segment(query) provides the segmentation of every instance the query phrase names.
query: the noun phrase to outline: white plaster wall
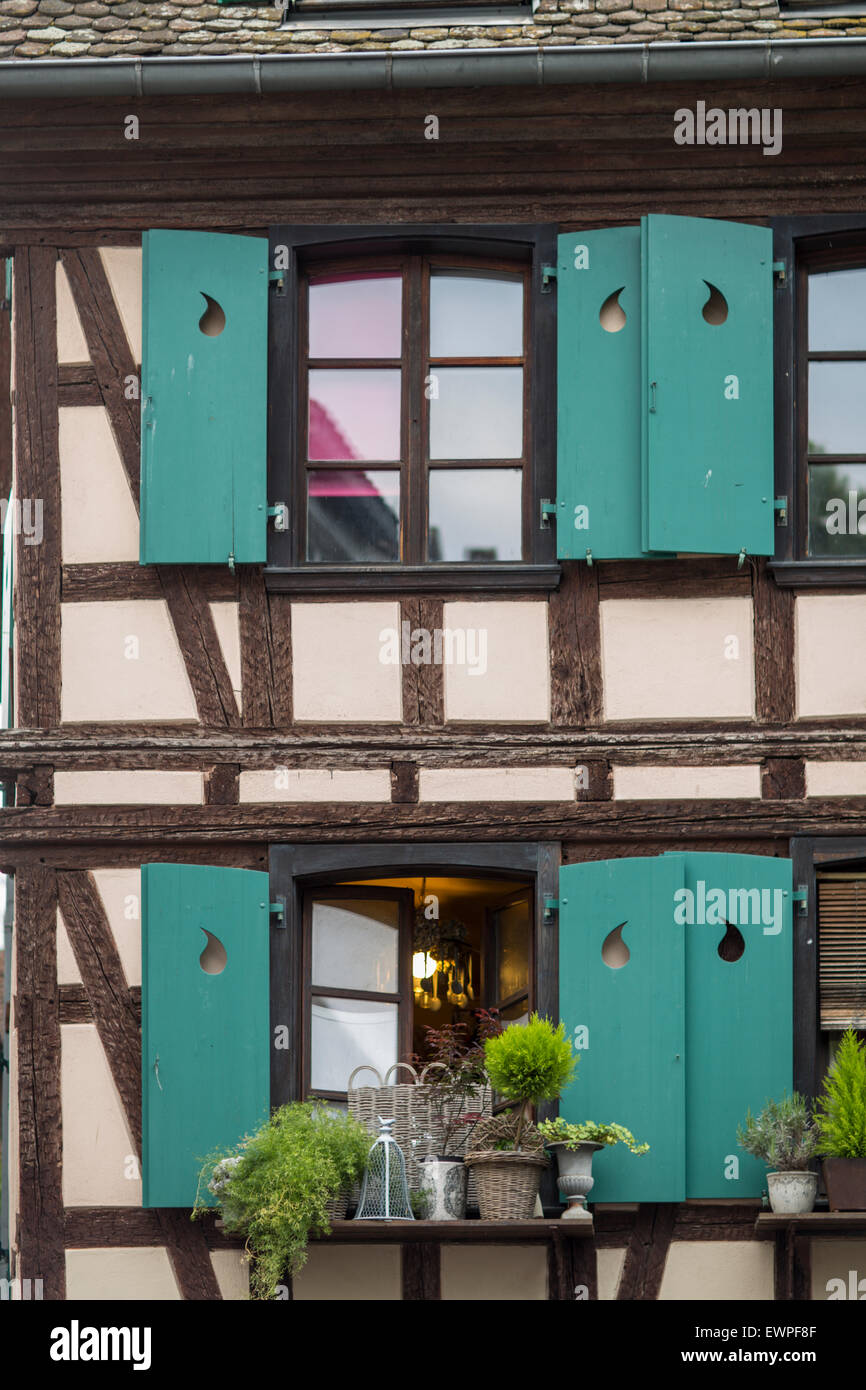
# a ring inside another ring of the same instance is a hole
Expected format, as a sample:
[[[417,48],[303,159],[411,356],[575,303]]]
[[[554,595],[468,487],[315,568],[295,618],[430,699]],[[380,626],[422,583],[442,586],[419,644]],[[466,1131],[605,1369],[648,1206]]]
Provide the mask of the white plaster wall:
[[[82,979],[62,915],[58,907],[57,912],[57,975],[58,983],[62,985],[71,984],[82,984]]]
[[[835,1295],[833,1301],[843,1301],[839,1296],[844,1291],[844,1301],[851,1301],[855,1288],[857,1301],[866,1301],[866,1239],[852,1240],[812,1238],[811,1243],[811,1298],[816,1301],[829,1301],[831,1292]],[[844,1289],[840,1290],[837,1284],[828,1290],[829,1280],[844,1280]]]
[[[600,1301],[611,1301],[616,1300],[620,1280],[627,1252],[626,1247],[620,1248],[599,1248],[596,1255],[597,1267],[598,1297]]]
[[[61,716],[63,722],[116,721],[120,722],[197,721],[196,705],[166,604],[163,600],[69,603],[61,605],[61,637],[62,671]]]
[[[336,1245],[328,1243],[310,1243],[306,1264],[293,1281],[293,1301],[393,1301],[402,1299],[402,1281],[400,1247],[396,1245]]]
[[[292,803],[383,802],[392,800],[389,768],[352,770],[275,768],[241,772],[239,779],[239,799],[241,803],[288,802]]]
[[[87,363],[90,359],[85,337],[66,273],[62,263],[57,260],[55,280],[56,288],[57,336],[58,360],[61,364],[72,363]]]
[[[653,799],[664,799],[761,798],[761,770],[759,764],[706,767],[674,767],[666,765],[649,766],[643,764],[631,766],[612,766],[614,799],[632,800]]]
[[[65,563],[88,563],[139,560],[139,529],[138,518],[128,482],[104,407],[75,406],[59,408],[59,456],[60,460],[62,557]]]
[[[62,1183],[64,1203],[69,1206],[140,1206],[142,1194],[135,1149],[96,1026],[90,1023],[61,1025],[61,1097],[63,1152],[62,1157]]]
[[[606,600],[600,603],[604,714],[606,720],[749,718],[754,716],[753,614],[751,598],[624,599]]]
[[[574,801],[576,794],[575,768],[560,766],[532,768],[447,768],[421,769],[419,776],[419,797],[422,802],[452,801],[495,802]]]
[[[548,722],[550,717],[550,671],[548,633],[548,606],[546,602],[493,601],[444,603],[444,629],[465,634],[466,660],[443,661],[445,719],[454,721],[531,722]]]
[[[379,660],[388,638],[383,633],[400,630],[399,604],[391,602],[292,603],[293,688],[295,720],[302,721],[345,722],[400,722],[402,715],[402,682],[400,665]]]
[[[249,1265],[241,1251],[230,1250],[211,1250],[210,1255],[211,1261],[222,1297],[225,1301],[239,1301],[249,1299]]]
[[[141,877],[139,868],[125,869],[101,869],[92,871],[98,891],[103,903],[120,957],[127,983],[131,987],[141,985]]]
[[[141,343],[142,339],[142,252],[140,247],[102,247],[99,252],[135,363],[140,365],[142,357]]]
[[[443,1245],[441,1249],[441,1296],[443,1301],[523,1301],[544,1300],[548,1298],[547,1249],[544,1244],[527,1246],[497,1245]]]
[[[110,1249],[72,1249],[66,1251],[66,1297],[68,1301],[133,1301],[137,1302],[179,1300],[180,1296],[166,1247],[118,1247]]]
[[[810,595],[797,596],[795,603],[795,656],[798,717],[866,714],[866,594],[839,595]]]
[[[124,770],[106,771],[62,771],[55,773],[55,804],[139,805],[144,804],[203,804],[203,773],[193,771],[151,770]]]
[[[731,1301],[772,1300],[774,1295],[774,1244],[767,1241],[675,1241],[670,1244],[658,1300],[716,1300]]]
[[[220,601],[209,604],[221,650],[229,675],[238,710],[242,709],[241,653],[239,619],[239,604],[231,601]]]
[[[827,762],[806,760],[805,764],[807,797],[866,796],[866,762]]]

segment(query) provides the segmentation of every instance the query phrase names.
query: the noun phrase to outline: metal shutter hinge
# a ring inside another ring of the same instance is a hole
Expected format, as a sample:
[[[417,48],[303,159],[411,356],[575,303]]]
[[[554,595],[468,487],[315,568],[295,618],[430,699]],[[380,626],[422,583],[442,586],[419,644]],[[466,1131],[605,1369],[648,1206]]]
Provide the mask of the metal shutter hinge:
[[[787,263],[785,260],[773,261],[773,274],[777,284],[781,286],[787,284]]]
[[[276,901],[269,903],[269,915],[277,918],[275,925],[279,928],[285,928],[286,922],[285,903],[285,899],[280,896]]]
[[[558,899],[546,894],[543,899],[543,922],[548,925],[552,922],[554,914],[559,911],[560,904]]]
[[[549,517],[555,516],[557,508],[556,502],[549,499],[543,498],[540,503],[540,520],[539,525],[541,530],[550,530],[550,525]]]
[[[803,916],[807,915],[808,909],[808,887],[800,883],[792,894],[792,901],[796,903],[798,915]]]
[[[286,272],[281,270],[270,270],[268,274],[269,282],[275,286],[275,293],[279,296],[284,296],[286,293]]]
[[[542,265],[541,270],[541,293],[550,293],[553,283],[557,277],[557,267],[553,265]]]
[[[776,520],[777,527],[787,527],[788,523],[788,496],[774,498],[774,511],[778,513]]]

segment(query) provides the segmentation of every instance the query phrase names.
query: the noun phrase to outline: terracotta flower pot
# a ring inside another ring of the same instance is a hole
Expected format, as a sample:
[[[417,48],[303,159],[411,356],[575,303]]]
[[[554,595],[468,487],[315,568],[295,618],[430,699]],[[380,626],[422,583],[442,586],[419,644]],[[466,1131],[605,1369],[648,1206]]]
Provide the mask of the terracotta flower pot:
[[[832,1211],[866,1211],[866,1158],[825,1157],[822,1161],[822,1165],[829,1206]]]

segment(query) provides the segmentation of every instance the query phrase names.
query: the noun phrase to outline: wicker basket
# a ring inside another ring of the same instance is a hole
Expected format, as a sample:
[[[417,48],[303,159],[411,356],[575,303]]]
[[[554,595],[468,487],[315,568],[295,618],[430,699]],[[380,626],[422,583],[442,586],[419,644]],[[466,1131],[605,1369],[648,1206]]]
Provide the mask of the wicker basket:
[[[467,1155],[465,1161],[476,1181],[481,1220],[525,1220],[534,1216],[542,1172],[549,1162],[546,1157],[523,1152],[492,1150],[477,1150]]]
[[[348,1210],[349,1198],[347,1193],[343,1193],[329,1201],[326,1205],[326,1210],[331,1221],[340,1220],[345,1220]]]

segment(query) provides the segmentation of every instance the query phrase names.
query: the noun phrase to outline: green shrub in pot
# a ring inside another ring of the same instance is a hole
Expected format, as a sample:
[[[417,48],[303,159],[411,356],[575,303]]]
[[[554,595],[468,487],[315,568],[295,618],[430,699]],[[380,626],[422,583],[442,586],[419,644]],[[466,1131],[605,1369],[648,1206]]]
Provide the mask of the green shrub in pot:
[[[821,1137],[820,1149],[823,1159],[823,1169],[829,1204],[832,1210],[866,1210],[866,1045],[859,1039],[854,1029],[849,1028],[843,1035],[823,1083],[823,1091],[816,1104],[816,1117]]]
[[[809,1164],[818,1151],[820,1140],[819,1131],[812,1118],[807,1100],[795,1091],[777,1101],[768,1101],[756,1117],[747,1111],[745,1124],[737,1129],[738,1142],[745,1152],[766,1163],[770,1170],[767,1175],[770,1203],[773,1211],[794,1214],[811,1211],[817,1191],[817,1175],[809,1170]]]
[[[208,1192],[216,1199],[226,1230],[242,1232],[246,1237],[246,1253],[252,1261],[251,1290],[253,1298],[273,1298],[279,1284],[303,1268],[309,1235],[328,1233],[334,1203],[362,1177],[372,1140],[365,1127],[349,1115],[314,1101],[284,1105],[252,1135],[247,1136],[231,1149],[214,1152],[205,1162],[199,1179],[199,1193]],[[214,1208],[202,1199],[196,1202],[194,1217]]]
[[[563,1219],[591,1219],[585,1205],[586,1199],[594,1184],[592,1173],[593,1154],[600,1149],[622,1143],[635,1155],[642,1155],[649,1151],[649,1144],[638,1144],[631,1132],[622,1126],[612,1123],[602,1124],[587,1120],[576,1124],[569,1123],[562,1118],[540,1122],[537,1130],[557,1158],[559,1187],[569,1203]]]

